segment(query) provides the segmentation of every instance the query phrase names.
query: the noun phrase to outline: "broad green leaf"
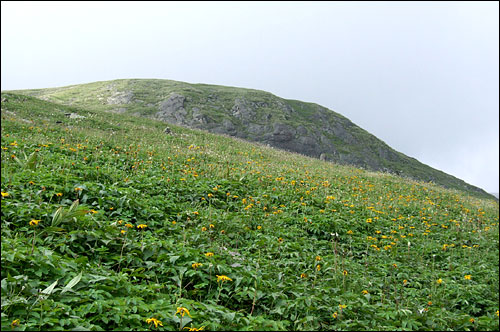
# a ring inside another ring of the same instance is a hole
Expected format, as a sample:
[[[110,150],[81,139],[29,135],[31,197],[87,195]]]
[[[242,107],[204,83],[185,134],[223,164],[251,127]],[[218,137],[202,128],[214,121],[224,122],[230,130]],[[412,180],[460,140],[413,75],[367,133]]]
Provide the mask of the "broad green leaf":
[[[176,260],[180,258],[180,256],[171,256],[169,261],[171,262],[169,263],[173,263],[171,264],[175,263]]]
[[[54,282],[49,286],[45,289],[41,291],[41,293],[49,295],[53,292],[55,286],[57,285],[58,281],[57,279],[55,282]]]
[[[76,211],[77,208],[79,204],[79,200],[77,198],[72,204],[69,209],[68,212],[71,212],[69,213]]]
[[[33,152],[28,159],[26,164],[26,168],[31,169],[29,170],[34,170],[36,167],[37,160],[37,156],[36,152]]]
[[[77,284],[81,279],[83,272],[83,271],[81,272],[71,280],[70,280],[66,286],[62,289],[61,294],[63,294],[69,290]]]

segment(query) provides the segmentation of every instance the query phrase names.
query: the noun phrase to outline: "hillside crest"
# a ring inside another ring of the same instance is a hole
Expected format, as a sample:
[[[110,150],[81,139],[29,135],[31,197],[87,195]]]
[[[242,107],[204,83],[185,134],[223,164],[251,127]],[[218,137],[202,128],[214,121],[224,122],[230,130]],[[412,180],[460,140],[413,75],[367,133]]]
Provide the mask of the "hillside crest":
[[[11,91],[37,97],[44,100],[89,109],[146,117],[186,127],[206,130],[213,133],[228,135],[340,164],[351,165],[373,171],[381,171],[464,191],[484,197],[493,197],[484,191],[444,172],[432,168],[391,148],[387,144],[358,126],[340,114],[317,104],[280,98],[268,92],[256,90],[203,84],[192,84],[176,81],[152,79],[125,79],[92,83],[56,88]]]

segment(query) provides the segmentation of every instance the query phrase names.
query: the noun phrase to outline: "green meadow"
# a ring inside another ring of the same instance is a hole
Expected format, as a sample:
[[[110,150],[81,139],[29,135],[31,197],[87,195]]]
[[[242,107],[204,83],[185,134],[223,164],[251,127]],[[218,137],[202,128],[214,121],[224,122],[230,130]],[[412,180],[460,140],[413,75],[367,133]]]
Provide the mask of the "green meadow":
[[[334,164],[211,133],[169,125],[171,134],[164,133],[166,123],[124,114],[59,105],[23,95],[2,92],[1,131],[1,265],[1,330],[154,330],[253,330],[499,330],[499,202],[401,177]],[[69,118],[68,113],[76,113],[83,118]]]

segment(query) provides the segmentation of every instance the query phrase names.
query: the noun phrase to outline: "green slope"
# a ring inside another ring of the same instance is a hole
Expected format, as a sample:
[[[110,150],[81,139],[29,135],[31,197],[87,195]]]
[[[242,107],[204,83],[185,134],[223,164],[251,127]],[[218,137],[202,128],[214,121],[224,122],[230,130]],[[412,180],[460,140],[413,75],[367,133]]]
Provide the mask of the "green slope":
[[[211,132],[233,136],[341,164],[354,165],[368,170],[388,172],[422,181],[432,182],[448,188],[463,190],[481,197],[492,197],[490,194],[455,177],[430,167],[391,148],[386,144],[339,114],[316,104],[282,99],[267,92],[248,89],[202,84],[191,84],[177,81],[146,79],[129,79],[90,83],[50,89],[24,90],[16,92],[59,103],[81,107],[91,110],[101,110],[117,113],[148,117],[187,127],[207,130]]]
[[[27,96],[2,93],[1,130],[2,330],[175,330],[192,328],[214,330],[498,330],[499,288],[499,210],[497,200],[475,198],[462,192],[386,174],[342,166],[203,131],[171,126],[172,134],[163,133],[165,124],[154,120],[50,103]]]

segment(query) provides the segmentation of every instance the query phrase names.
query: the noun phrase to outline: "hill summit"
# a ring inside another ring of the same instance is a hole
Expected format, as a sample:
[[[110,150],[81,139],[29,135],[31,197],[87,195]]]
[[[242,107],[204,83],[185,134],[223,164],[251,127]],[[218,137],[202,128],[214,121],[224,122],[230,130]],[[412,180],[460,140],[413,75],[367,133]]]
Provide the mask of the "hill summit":
[[[53,102],[94,110],[101,110],[123,114],[128,114],[156,119],[173,124],[236,137],[340,164],[351,165],[373,171],[387,172],[425,182],[432,182],[447,188],[462,190],[483,197],[493,197],[486,192],[455,177],[425,165],[417,160],[395,150],[379,139],[340,114],[317,104],[280,98],[268,92],[249,89],[203,84],[191,84],[177,81],[153,79],[121,79],[55,88],[13,91]]]

